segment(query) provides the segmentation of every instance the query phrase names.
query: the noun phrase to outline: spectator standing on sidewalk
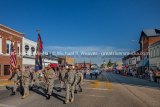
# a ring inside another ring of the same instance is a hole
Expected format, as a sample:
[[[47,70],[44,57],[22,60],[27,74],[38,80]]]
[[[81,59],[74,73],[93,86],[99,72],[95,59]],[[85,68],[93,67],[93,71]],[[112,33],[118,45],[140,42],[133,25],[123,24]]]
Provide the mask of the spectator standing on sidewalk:
[[[149,72],[150,80],[150,81],[154,81],[153,77],[154,75],[153,74],[153,70],[151,68]]]
[[[148,79],[149,75],[148,77],[149,71],[147,67],[145,70],[144,78],[147,79]]]

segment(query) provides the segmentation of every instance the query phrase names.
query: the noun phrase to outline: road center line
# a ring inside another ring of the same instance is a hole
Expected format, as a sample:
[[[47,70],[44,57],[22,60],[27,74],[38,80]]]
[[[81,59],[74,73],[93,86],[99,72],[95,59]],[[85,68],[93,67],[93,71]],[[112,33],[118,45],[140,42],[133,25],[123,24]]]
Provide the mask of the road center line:
[[[103,98],[107,96],[94,95],[90,95],[82,94],[76,94],[82,96],[83,96],[96,97]]]
[[[83,89],[94,90],[98,90],[102,91],[103,89],[103,91],[110,90],[112,89],[99,88],[85,88]]]

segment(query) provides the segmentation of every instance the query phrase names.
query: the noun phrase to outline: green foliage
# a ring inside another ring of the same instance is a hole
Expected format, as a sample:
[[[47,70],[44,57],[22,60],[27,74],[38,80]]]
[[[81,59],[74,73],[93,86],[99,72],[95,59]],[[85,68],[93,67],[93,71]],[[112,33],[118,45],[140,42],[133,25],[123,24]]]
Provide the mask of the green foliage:
[[[107,67],[111,67],[113,64],[111,61],[111,59],[110,59],[107,64]]]

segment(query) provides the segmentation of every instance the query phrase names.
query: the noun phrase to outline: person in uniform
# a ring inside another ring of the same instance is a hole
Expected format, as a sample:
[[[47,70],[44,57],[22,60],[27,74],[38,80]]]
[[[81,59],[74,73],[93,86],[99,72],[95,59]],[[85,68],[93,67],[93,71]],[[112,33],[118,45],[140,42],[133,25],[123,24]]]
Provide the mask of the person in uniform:
[[[22,99],[27,98],[25,97],[29,96],[29,91],[30,77],[30,70],[29,66],[25,66],[24,72],[22,74],[22,83],[24,90],[24,95],[23,93]]]
[[[60,91],[59,89],[60,93],[64,87],[64,79],[66,71],[67,70],[63,67],[65,66],[61,66],[59,74],[60,86]]]
[[[69,72],[66,72],[64,79],[65,80],[66,88],[66,97],[65,104],[69,103],[69,98],[72,103],[74,100],[74,93],[76,81],[76,74],[74,70],[73,71],[74,67],[73,69],[72,65],[70,65],[68,71]],[[71,95],[71,100],[70,97],[70,93]]]
[[[53,89],[54,85],[54,71],[50,65],[48,65],[47,69],[46,69],[44,73],[43,71],[44,75],[44,76],[46,80],[46,84],[47,92],[46,99],[50,99],[50,97],[52,94]]]
[[[9,81],[12,81],[14,83],[13,86],[6,86],[6,89],[10,90],[13,92],[9,95],[15,95],[18,87],[20,86],[20,67],[15,67],[11,77],[10,76]]]
[[[35,72],[33,68],[32,68],[30,72],[30,85],[29,89],[32,90],[35,85]]]
[[[76,94],[79,89],[79,92],[82,92],[82,87],[81,87],[83,80],[83,75],[81,71],[80,72],[80,68],[79,70],[77,66],[75,70],[76,70],[76,81],[75,92]]]

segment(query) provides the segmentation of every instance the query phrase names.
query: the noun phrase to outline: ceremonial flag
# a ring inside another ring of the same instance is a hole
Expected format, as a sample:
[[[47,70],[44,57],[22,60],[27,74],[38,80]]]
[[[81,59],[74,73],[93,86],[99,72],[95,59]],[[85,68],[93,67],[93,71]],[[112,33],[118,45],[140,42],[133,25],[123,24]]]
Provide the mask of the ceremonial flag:
[[[40,34],[38,32],[38,36],[37,47],[37,53],[42,53],[43,49],[43,45]]]
[[[43,45],[40,34],[38,32],[38,38],[36,51],[35,62],[35,71],[37,71],[43,69],[42,60],[42,59]]]
[[[17,63],[16,52],[13,46],[13,43],[11,43],[11,47],[10,58],[10,74],[12,75],[13,72],[15,67],[16,67]]]

